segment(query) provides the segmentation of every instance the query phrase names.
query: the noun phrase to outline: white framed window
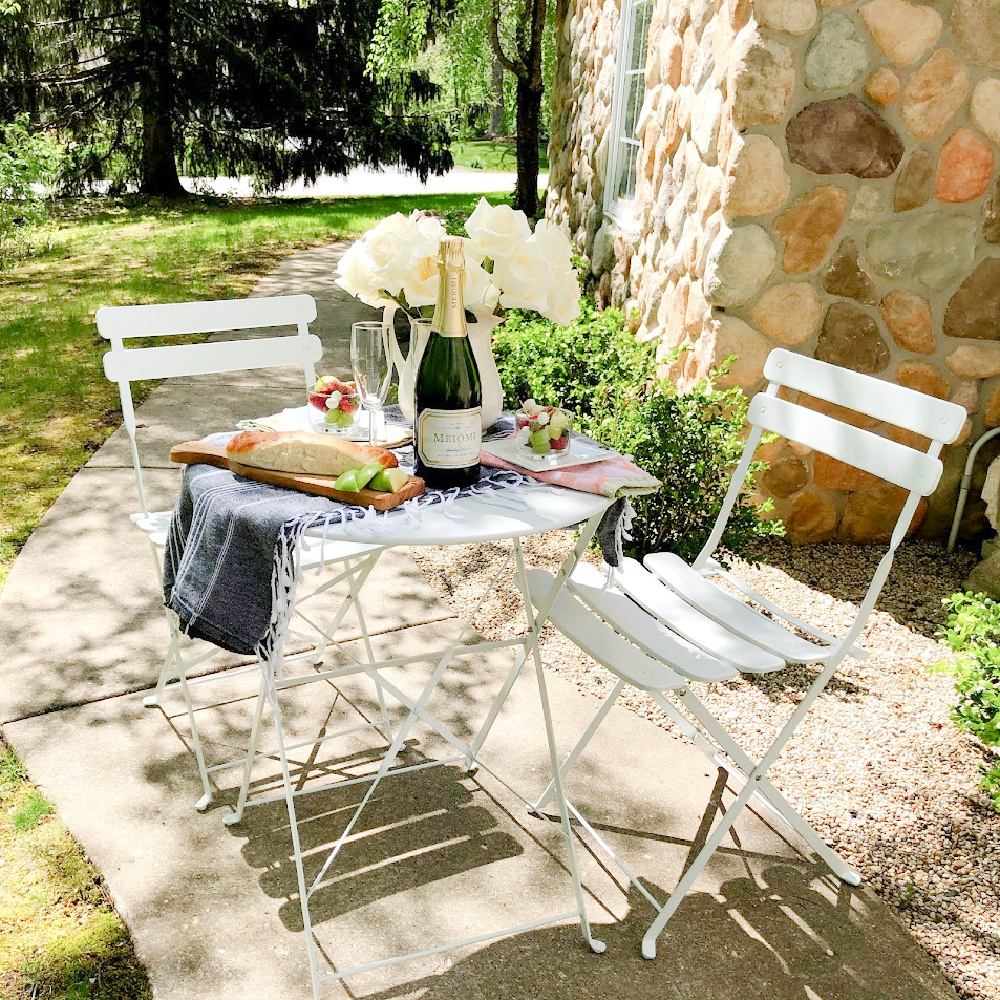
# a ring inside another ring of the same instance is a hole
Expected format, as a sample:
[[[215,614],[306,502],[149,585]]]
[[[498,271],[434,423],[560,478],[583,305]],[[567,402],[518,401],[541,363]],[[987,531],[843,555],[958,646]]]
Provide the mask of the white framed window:
[[[612,138],[604,195],[604,212],[625,229],[631,229],[635,227],[634,206],[637,161],[641,145],[635,131],[645,99],[645,70],[648,32],[655,0],[622,0],[611,120]]]

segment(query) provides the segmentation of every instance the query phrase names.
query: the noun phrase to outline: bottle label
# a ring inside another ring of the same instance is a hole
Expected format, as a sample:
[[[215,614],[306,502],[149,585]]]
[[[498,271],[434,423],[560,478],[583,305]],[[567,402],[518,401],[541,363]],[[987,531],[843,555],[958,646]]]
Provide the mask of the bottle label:
[[[428,408],[421,411],[417,419],[417,437],[420,460],[429,468],[451,469],[468,467],[478,463],[481,449],[481,407],[459,410]]]

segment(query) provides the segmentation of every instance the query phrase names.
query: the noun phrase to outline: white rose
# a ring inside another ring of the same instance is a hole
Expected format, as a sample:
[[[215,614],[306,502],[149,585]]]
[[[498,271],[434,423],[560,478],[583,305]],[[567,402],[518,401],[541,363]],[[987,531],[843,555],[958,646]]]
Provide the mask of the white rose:
[[[466,308],[477,314],[481,312],[493,313],[498,303],[500,292],[493,282],[490,274],[480,264],[466,258],[464,297]]]
[[[438,217],[427,213],[416,208],[411,214],[409,219],[415,239],[433,242],[438,245],[441,239],[446,233],[444,225]]]
[[[368,248],[368,252],[376,268],[383,267],[397,256],[400,249],[412,241],[414,237],[413,227],[410,220],[399,212],[383,219],[363,237]]]
[[[526,308],[543,312],[547,304],[549,289],[555,277],[538,244],[529,240],[516,246],[508,257],[495,262],[494,280],[501,288],[500,304],[506,308]]]
[[[438,256],[436,252],[411,258],[406,268],[402,283],[402,291],[410,307],[436,304],[439,288],[439,277]]]
[[[567,325],[574,321],[579,315],[579,306],[580,288],[574,272],[558,277],[549,292],[547,308],[544,312],[545,316],[560,325]]]
[[[495,260],[508,254],[520,242],[528,239],[531,235],[531,230],[525,214],[506,205],[491,206],[485,198],[481,198],[476,208],[466,221],[466,229],[473,242],[490,258]]]
[[[352,245],[341,258],[336,270],[337,277],[336,283],[351,295],[370,305],[376,306],[386,302],[380,295],[380,286],[373,281],[372,264],[363,240],[359,240]]]
[[[544,219],[540,219],[536,226],[533,239],[539,246],[557,277],[560,273],[572,270],[572,248],[569,240],[558,226],[549,223]]]

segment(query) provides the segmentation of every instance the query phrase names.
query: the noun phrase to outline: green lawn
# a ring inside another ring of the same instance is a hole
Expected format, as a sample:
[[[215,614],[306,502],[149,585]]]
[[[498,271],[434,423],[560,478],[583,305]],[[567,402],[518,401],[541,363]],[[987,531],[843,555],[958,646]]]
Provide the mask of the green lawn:
[[[93,200],[61,204],[54,225],[37,236],[44,249],[18,266],[0,272],[0,463],[6,472],[0,491],[0,586],[25,539],[71,477],[120,422],[116,387],[104,379],[100,361],[106,348],[92,320],[99,306],[246,296],[259,276],[290,251],[331,237],[359,235],[385,215],[418,207],[447,212],[470,212],[478,195],[232,203],[199,199],[175,203]]]
[[[0,997],[11,1000],[41,997],[74,1000],[105,998],[117,1000],[147,1000],[152,996],[145,972],[135,956],[128,932],[113,906],[100,875],[90,864],[42,794],[28,782],[16,756],[0,741],[0,892]]]
[[[517,168],[516,159],[516,147],[513,139],[497,139],[495,140],[469,140],[451,143],[451,150],[456,165],[467,168],[491,171],[500,171],[515,172]],[[539,153],[539,171],[548,171],[547,144],[541,143]]]

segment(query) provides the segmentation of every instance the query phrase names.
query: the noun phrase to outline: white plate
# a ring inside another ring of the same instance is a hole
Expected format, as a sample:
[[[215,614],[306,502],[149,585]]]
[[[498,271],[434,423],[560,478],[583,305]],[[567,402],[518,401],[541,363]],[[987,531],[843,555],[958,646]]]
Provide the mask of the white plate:
[[[551,451],[543,455],[536,455],[517,443],[512,437],[483,443],[483,451],[528,470],[541,471],[590,464],[608,459],[614,456],[615,452],[595,446],[573,435],[569,449],[561,451]]]

